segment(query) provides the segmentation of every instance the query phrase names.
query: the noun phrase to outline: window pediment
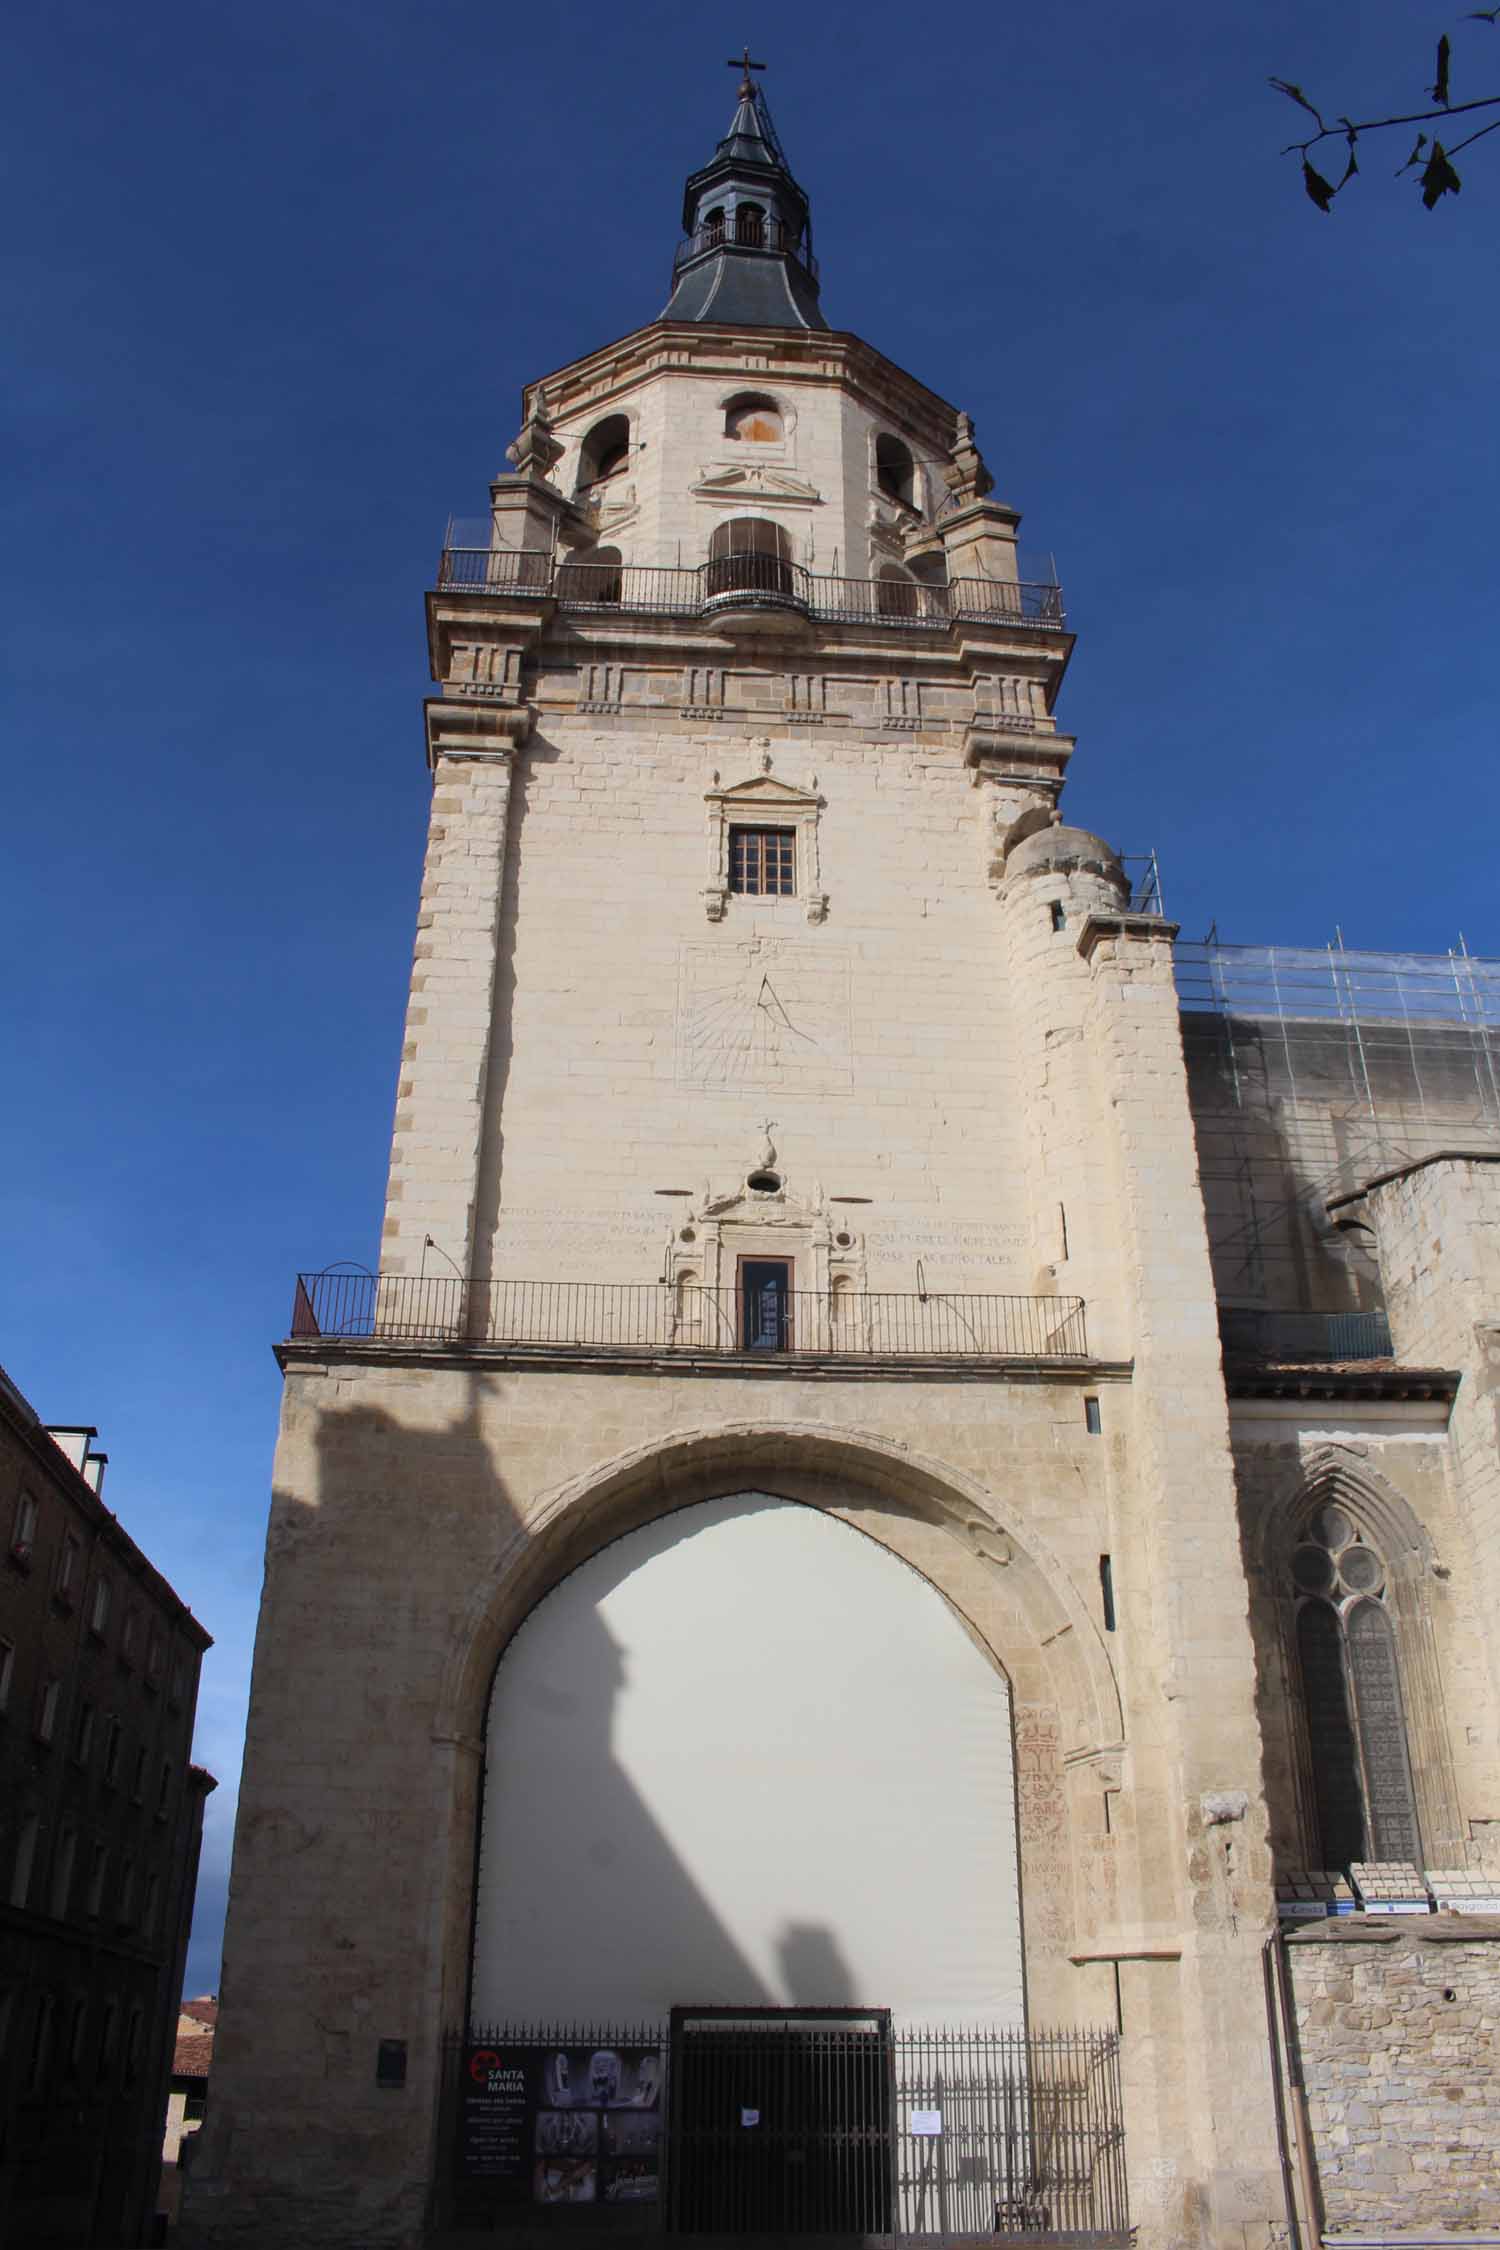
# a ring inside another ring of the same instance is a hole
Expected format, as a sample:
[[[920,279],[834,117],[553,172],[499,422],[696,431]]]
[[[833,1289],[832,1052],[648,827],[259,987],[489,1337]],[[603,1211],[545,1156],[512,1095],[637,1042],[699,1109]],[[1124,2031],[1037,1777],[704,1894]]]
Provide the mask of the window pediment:
[[[825,801],[817,792],[815,776],[812,788],[802,788],[764,771],[723,787],[715,774],[715,786],[704,794],[709,817],[709,877],[704,894],[707,917],[714,922],[723,920],[731,895],[731,831],[748,826],[774,826],[794,832],[796,881],[792,892],[782,894],[790,904],[793,897],[802,903],[809,923],[821,923],[826,917],[829,900],[821,885],[819,820]]]
[[[760,499],[788,505],[810,506],[823,505],[822,495],[815,486],[789,473],[758,464],[723,469],[702,469],[692,491],[696,497],[718,501]]]

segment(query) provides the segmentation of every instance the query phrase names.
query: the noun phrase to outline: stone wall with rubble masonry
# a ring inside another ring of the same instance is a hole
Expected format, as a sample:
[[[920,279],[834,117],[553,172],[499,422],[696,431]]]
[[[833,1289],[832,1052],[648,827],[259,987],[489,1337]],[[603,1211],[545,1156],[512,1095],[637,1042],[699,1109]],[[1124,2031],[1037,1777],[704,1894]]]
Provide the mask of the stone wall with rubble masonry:
[[[1297,2030],[1308,2095],[1317,2176],[1329,2230],[1495,2230],[1500,2221],[1500,1979],[1500,1921],[1446,1917],[1310,1927],[1287,1943]]]

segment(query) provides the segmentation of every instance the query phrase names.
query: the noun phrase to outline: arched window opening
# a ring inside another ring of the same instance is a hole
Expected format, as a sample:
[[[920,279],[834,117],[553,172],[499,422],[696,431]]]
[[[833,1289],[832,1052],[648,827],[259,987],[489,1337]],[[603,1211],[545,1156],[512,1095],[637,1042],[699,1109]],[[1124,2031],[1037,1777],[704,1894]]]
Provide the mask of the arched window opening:
[[[911,557],[907,567],[912,577],[925,587],[946,588],[948,584],[948,575],[945,555],[940,550]]]
[[[623,568],[620,550],[612,546],[599,546],[585,551],[582,556],[565,564],[558,575],[558,599],[567,606],[588,607],[620,604],[623,588]]]
[[[621,473],[628,465],[630,449],[630,423],[625,414],[612,414],[596,424],[584,439],[580,455],[577,489],[581,491]]]
[[[790,536],[780,525],[765,519],[735,518],[716,527],[711,536],[705,588],[710,597],[731,593],[758,593],[791,596],[795,594],[795,574]]]
[[[759,394],[745,394],[730,401],[725,410],[724,435],[739,442],[766,443],[780,443],[784,436],[784,424],[781,410],[773,399]]]
[[[1421,1846],[1393,1623],[1386,1602],[1388,1570],[1347,1507],[1325,1502],[1313,1512],[1291,1557],[1290,1570],[1296,1613],[1296,1645],[1323,1865],[1341,1870],[1363,1859],[1420,1862]]]
[[[725,231],[725,215],[722,207],[715,207],[706,214],[703,221],[703,230],[710,245],[722,242]]]
[[[916,472],[914,459],[910,449],[900,438],[888,433],[880,433],[876,440],[876,482],[880,491],[903,506],[916,510]]]
[[[738,245],[757,248],[765,247],[766,217],[764,207],[754,203],[746,203],[738,206],[735,212],[735,238]]]
[[[919,596],[917,587],[903,571],[892,565],[884,565],[880,570],[876,583],[877,610],[881,616],[897,618],[915,617],[918,613]]]

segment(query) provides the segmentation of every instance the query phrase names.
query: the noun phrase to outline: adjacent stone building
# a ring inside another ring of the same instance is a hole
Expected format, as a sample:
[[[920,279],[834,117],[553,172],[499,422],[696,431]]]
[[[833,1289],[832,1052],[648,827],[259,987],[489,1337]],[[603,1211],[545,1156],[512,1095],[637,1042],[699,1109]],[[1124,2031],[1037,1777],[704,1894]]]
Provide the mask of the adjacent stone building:
[[[1492,981],[1469,963],[1478,1012],[1433,1010],[1459,1079],[1368,1070],[1381,1005],[1295,1008],[1281,985],[1231,990],[1232,948],[1178,957],[1156,885],[1057,809],[1073,745],[1055,714],[1072,642],[1051,574],[1028,569],[967,415],[822,314],[809,214],[747,69],[729,134],[688,186],[670,301],[654,322],[525,388],[522,427],[478,526],[452,525],[428,608],[432,805],[379,1268],[303,1276],[292,1320],[231,1898],[214,2091],[185,2202],[192,2239],[406,2245],[469,2224],[520,2231],[1122,2233],[1153,2243],[1279,2240],[1298,2191],[1266,1982],[1276,1872],[1379,1858],[1478,1868],[1495,1851],[1497,1478],[1491,1345],[1500,1262]]]
[[[143,2240],[153,2213],[176,2021],[210,1776],[189,1762],[200,1665],[211,1639],[127,1534],[100,1497],[106,1463],[92,1427],[46,1429],[20,1393],[0,1374],[0,1812],[0,2239],[8,2245],[129,2245]]]

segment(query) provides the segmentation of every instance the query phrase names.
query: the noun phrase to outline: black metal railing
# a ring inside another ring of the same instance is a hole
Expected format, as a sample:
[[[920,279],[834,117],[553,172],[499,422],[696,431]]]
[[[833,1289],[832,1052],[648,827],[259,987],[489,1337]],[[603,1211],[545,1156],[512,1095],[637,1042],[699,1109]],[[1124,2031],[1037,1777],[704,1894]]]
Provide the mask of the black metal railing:
[[[1110,2030],[900,2026],[882,2009],[748,2010],[674,2010],[670,2024],[475,2024],[443,2041],[444,2220],[461,2225],[524,2224],[528,2206],[614,2206],[619,2229],[694,2235],[811,2233],[1127,2243],[1129,2226],[1118,2034]]]
[[[762,1307],[740,1290],[678,1285],[541,1281],[470,1282],[447,1276],[378,1276],[363,1272],[304,1273],[297,1278],[291,1332],[293,1339],[353,1338],[392,1343],[455,1341],[475,1345],[601,1348],[657,1353],[749,1353],[965,1358],[1086,1359],[1085,1302],[1079,1297],[847,1291],[781,1293],[769,1327]]]
[[[759,218],[747,212],[731,216],[730,223],[704,227],[680,241],[674,254],[672,271],[674,280],[683,267],[699,257],[726,248],[760,251],[792,258],[816,282],[820,269],[803,233],[768,215]]]
[[[963,578],[946,585],[929,585],[903,579],[868,580],[812,573],[800,565],[766,553],[719,557],[697,567],[665,567],[560,561],[544,550],[449,546],[443,549],[438,572],[438,591],[466,591],[521,598],[554,598],[562,608],[698,617],[735,604],[794,608],[818,619],[897,627],[943,628],[956,620],[984,621],[1024,629],[1065,630],[1062,590],[1055,582]]]
[[[1382,1309],[1333,1313],[1261,1310],[1220,1307],[1219,1320],[1222,1345],[1227,1357],[1250,1358],[1273,1363],[1337,1363],[1391,1358],[1393,1347],[1387,1316]]]

